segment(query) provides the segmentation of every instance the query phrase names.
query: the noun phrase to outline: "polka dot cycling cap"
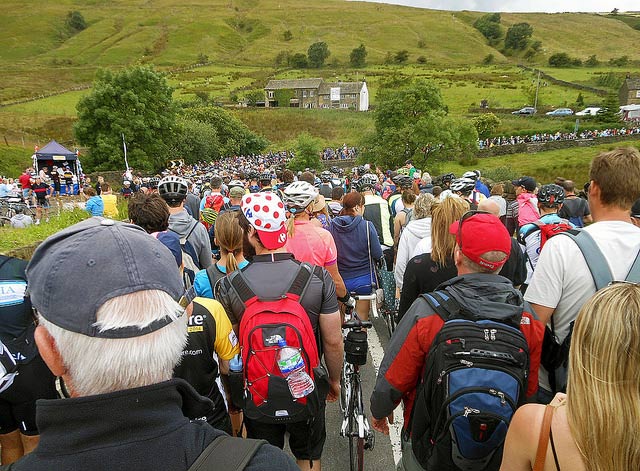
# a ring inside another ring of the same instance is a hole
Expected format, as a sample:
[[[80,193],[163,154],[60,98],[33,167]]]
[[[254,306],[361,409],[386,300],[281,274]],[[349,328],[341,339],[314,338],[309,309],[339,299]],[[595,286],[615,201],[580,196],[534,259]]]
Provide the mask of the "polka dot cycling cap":
[[[245,195],[242,200],[241,208],[244,215],[257,232],[260,240],[264,247],[270,250],[274,250],[283,247],[287,240],[287,233],[285,209],[284,205],[279,197],[275,193],[266,192],[264,193],[254,193]]]

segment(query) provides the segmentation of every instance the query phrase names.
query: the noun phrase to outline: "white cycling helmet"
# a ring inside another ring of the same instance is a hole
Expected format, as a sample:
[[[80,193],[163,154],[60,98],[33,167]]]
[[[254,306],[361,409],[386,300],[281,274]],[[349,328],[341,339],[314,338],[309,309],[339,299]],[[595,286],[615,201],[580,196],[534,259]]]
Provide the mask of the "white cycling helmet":
[[[464,194],[469,193],[474,189],[475,185],[475,180],[470,178],[466,178],[462,177],[454,180],[453,181],[450,186],[450,189],[455,192],[460,192]]]
[[[284,190],[282,200],[288,210],[294,213],[302,211],[317,198],[319,192],[317,188],[305,181],[299,181],[290,183]]]
[[[160,180],[158,184],[158,193],[166,201],[178,202],[185,199],[188,189],[188,183],[184,178],[172,175],[170,175]]]

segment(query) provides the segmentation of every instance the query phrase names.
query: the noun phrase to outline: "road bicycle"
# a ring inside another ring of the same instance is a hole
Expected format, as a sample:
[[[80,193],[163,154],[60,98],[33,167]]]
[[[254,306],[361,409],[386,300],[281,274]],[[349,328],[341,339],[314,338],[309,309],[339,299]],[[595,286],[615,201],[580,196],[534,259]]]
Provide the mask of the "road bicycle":
[[[345,346],[345,356],[341,378],[341,389],[340,402],[343,418],[340,435],[349,439],[350,471],[364,471],[364,450],[371,450],[374,446],[374,433],[370,426],[365,413],[361,380],[359,370],[362,365],[366,364],[368,350],[366,329],[372,327],[372,322],[360,320],[353,308],[347,307],[342,327]]]

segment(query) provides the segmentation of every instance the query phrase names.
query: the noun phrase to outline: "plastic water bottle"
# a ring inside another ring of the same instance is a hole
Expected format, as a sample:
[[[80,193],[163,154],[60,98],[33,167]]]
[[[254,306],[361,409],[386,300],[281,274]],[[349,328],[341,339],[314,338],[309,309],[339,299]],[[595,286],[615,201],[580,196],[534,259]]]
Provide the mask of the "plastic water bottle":
[[[280,339],[278,343],[279,349],[277,357],[277,362],[280,370],[287,381],[291,393],[294,398],[298,399],[306,396],[314,390],[315,386],[310,376],[306,373],[304,359],[299,349],[287,346],[286,340]]]
[[[243,367],[242,359],[239,353],[229,361],[229,381],[231,401],[235,407],[241,409],[244,405],[244,390]]]

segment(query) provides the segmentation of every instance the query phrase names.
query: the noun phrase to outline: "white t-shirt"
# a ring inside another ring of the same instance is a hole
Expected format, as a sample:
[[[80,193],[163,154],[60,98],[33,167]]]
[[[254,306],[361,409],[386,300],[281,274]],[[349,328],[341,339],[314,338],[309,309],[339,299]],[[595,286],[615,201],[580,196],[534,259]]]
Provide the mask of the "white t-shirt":
[[[561,343],[569,332],[569,324],[576,318],[582,306],[596,291],[594,282],[582,253],[573,240],[563,235],[558,235],[548,240],[540,255],[533,277],[524,297],[528,302],[556,309],[553,318],[556,336]],[[630,223],[619,221],[605,221],[592,224],[584,229],[592,236],[606,259],[615,280],[625,280],[640,248],[640,229]],[[539,382],[541,387],[550,390],[546,373],[542,367]]]

